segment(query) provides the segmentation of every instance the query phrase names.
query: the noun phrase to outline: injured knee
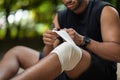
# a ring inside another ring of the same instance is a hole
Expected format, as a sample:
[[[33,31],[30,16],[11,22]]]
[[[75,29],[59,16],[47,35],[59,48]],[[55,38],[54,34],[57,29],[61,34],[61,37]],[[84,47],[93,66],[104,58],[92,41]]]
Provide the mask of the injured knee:
[[[63,43],[54,49],[51,53],[55,53],[59,56],[58,57],[61,64],[61,68],[62,68],[61,72],[65,71],[69,71],[73,69],[78,63],[81,59],[82,55],[82,52],[80,48],[75,45],[71,45],[70,43],[66,42]]]

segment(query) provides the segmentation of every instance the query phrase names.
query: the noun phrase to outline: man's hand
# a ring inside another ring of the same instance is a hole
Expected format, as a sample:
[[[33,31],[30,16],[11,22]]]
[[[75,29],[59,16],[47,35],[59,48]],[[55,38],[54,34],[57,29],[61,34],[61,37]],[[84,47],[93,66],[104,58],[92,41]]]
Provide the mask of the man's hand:
[[[81,46],[84,44],[84,36],[81,35],[77,33],[74,29],[70,28],[69,29],[65,29],[67,32],[71,37],[76,44],[76,45]]]

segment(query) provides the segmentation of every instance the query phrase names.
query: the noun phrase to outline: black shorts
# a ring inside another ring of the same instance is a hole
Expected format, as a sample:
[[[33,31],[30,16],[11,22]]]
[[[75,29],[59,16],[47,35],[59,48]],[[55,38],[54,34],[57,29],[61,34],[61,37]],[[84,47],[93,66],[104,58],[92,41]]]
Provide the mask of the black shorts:
[[[116,69],[116,63],[112,63],[104,60],[102,60],[96,56],[95,55],[91,55],[92,58],[90,67],[77,79],[75,80],[117,80]],[[70,80],[66,73],[64,71],[62,74],[58,76],[55,80]]]

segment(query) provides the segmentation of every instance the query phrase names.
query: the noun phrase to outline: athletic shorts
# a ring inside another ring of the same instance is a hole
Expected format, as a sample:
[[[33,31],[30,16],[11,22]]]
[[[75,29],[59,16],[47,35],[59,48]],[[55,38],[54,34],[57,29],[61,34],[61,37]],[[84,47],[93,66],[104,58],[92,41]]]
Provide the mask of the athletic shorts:
[[[74,80],[117,80],[116,69],[116,64],[111,63],[113,64],[111,65],[112,64],[106,61],[101,60],[101,59],[94,55],[91,55],[92,58],[90,66],[82,75],[79,75],[81,76]],[[66,73],[64,71],[62,74],[58,76],[55,80],[70,80]],[[40,54],[40,59],[44,57],[44,55],[42,54]]]

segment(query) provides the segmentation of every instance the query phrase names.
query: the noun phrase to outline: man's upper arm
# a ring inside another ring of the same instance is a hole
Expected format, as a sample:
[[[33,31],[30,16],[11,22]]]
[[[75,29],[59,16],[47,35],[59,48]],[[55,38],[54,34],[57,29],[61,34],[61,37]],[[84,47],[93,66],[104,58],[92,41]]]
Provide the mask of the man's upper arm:
[[[60,28],[58,21],[58,14],[56,14],[53,20],[54,27],[58,29],[59,28]]]
[[[120,20],[119,15],[115,8],[114,8],[110,6],[106,6],[105,8],[104,6],[101,16],[101,30],[103,41],[113,42],[120,43]]]

